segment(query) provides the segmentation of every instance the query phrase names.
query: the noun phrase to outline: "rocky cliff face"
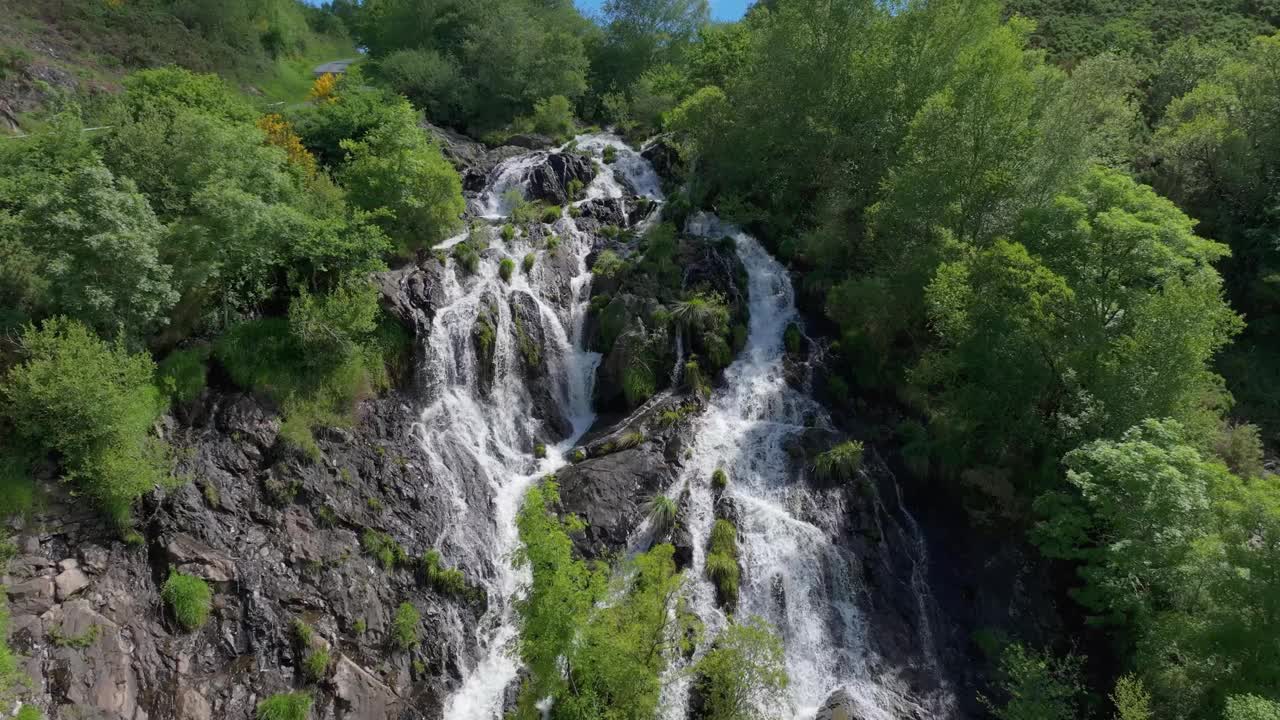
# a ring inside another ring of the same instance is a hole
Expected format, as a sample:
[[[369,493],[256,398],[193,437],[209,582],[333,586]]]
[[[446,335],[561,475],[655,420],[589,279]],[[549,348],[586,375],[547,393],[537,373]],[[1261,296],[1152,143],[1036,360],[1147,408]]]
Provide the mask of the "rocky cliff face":
[[[420,450],[408,430],[415,417],[412,398],[396,394],[363,403],[355,430],[331,429],[319,434],[323,460],[313,463],[286,450],[276,441],[280,422],[272,409],[249,395],[210,390],[165,429],[191,481],[170,494],[148,497],[138,535],[126,541],[74,498],[60,496],[16,529],[17,556],[8,564],[14,648],[25,655],[43,706],[52,718],[249,718],[258,702],[275,692],[307,687],[315,693],[317,718],[436,718],[442,694],[457,678],[458,649],[450,641],[471,627],[484,609],[484,598],[434,590],[413,561],[386,568],[360,542],[371,531],[397,539],[410,560],[430,547],[428,540],[440,531],[437,509],[444,502],[422,470]],[[206,579],[215,592],[210,622],[194,633],[184,632],[168,614],[158,592],[171,567]],[[393,648],[389,631],[393,613],[401,602],[412,603],[423,616],[424,642],[412,652]],[[294,621],[313,627],[317,643],[330,648],[331,663],[318,681],[305,680]]]

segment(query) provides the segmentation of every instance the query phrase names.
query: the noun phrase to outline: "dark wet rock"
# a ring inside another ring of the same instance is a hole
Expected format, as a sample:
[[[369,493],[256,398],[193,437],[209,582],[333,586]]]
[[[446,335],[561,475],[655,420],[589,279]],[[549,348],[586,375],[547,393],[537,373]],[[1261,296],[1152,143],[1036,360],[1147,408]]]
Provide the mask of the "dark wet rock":
[[[572,153],[550,153],[545,160],[530,171],[526,188],[526,196],[530,201],[539,200],[563,206],[572,200],[568,187],[572,181],[577,180],[585,187],[595,177],[596,169],[591,159]]]
[[[867,720],[858,708],[853,698],[846,690],[842,688],[833,693],[818,711],[815,720]]]
[[[578,207],[581,213],[581,218],[595,221],[597,228],[608,226],[624,227],[628,225],[627,214],[627,208],[625,200],[621,198],[598,198],[583,202]]]
[[[506,144],[512,146],[522,148],[528,150],[542,150],[550,148],[556,145],[555,140],[549,136],[533,133],[525,133],[513,135],[506,139]]]
[[[629,535],[644,519],[644,504],[674,480],[674,470],[665,460],[656,444],[645,442],[636,447],[585,460],[557,471],[561,497],[566,511],[574,513],[586,521],[586,531],[575,540],[580,550],[589,557],[600,557],[625,546]]]
[[[678,150],[672,142],[670,135],[660,135],[646,142],[641,150],[641,156],[651,164],[654,170],[663,181],[670,182],[678,182],[683,176],[683,163]]]
[[[472,326],[470,337],[477,361],[478,384],[482,393],[488,394],[492,391],[496,370],[496,335],[500,326],[500,318],[497,298],[492,293],[486,293],[482,298],[477,316]],[[452,338],[435,338],[435,342],[453,342]]]
[[[550,341],[541,312],[536,300],[526,292],[517,291],[510,294],[510,308],[516,353],[521,365],[521,370],[528,382],[527,387],[533,400],[536,416],[548,423],[558,438],[572,432],[572,424],[565,415],[555,395],[556,384],[550,376],[551,359],[548,354],[556,351],[556,344]]]
[[[433,257],[428,256],[419,264],[413,264],[394,270],[374,274],[373,278],[379,289],[381,305],[409,332],[424,335],[429,331],[436,309],[444,303],[442,284],[443,265]]]

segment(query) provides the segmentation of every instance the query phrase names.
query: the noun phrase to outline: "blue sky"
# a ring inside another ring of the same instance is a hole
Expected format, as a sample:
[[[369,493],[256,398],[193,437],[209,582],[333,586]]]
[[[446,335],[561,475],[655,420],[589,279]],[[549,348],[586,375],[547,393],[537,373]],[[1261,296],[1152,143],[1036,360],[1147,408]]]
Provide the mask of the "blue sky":
[[[713,17],[718,20],[736,20],[742,17],[751,0],[709,0]],[[576,5],[584,12],[595,12],[603,4],[605,0],[575,0]]]

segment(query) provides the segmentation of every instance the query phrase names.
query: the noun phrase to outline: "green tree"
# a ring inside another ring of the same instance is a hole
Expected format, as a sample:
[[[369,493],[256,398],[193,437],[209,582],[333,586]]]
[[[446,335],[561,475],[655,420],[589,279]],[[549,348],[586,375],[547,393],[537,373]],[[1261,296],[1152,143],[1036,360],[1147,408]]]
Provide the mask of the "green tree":
[[[0,395],[6,401],[0,408],[20,438],[41,450],[59,453],[68,477],[121,524],[127,522],[133,500],[169,480],[165,445],[150,434],[152,424],[165,405],[152,382],[156,367],[147,354],[130,354],[122,345],[105,343],[80,323],[60,316],[46,320],[41,327],[27,326],[20,340],[23,362],[9,370],[0,386]]]
[[[160,261],[159,248],[165,231],[144,197],[127,181],[118,182],[107,168],[99,166],[77,170],[31,199],[18,218],[18,231],[39,260],[39,274],[47,284],[44,311],[70,315],[107,334],[123,330],[127,337],[136,338],[161,325],[169,308],[178,300],[171,283],[171,268]]]
[[[1159,604],[1194,588],[1195,555],[1198,544],[1211,530],[1211,494],[1228,483],[1231,475],[1222,464],[1204,458],[1188,441],[1184,428],[1176,422],[1148,420],[1126,432],[1119,441],[1103,440],[1091,442],[1065,455],[1069,491],[1050,492],[1035,501],[1043,520],[1033,537],[1046,555],[1082,561],[1080,574],[1085,583],[1075,598],[1102,618],[1114,622],[1131,621],[1142,626]]]
[[[367,210],[387,209],[391,213],[380,222],[403,252],[430,246],[444,239],[461,224],[460,217],[466,206],[461,194],[461,182],[457,172],[442,156],[439,147],[427,139],[412,121],[412,111],[407,109],[395,119],[372,130],[362,140],[344,140],[341,144],[348,156],[340,174],[354,205]]]
[[[999,660],[997,685],[1005,697],[1004,703],[997,703],[983,695],[978,697],[998,720],[1074,720],[1078,715],[1078,708],[1085,689],[1080,678],[1082,659],[1072,656],[1061,658],[1031,650],[1018,643],[1013,643],[1004,649]]]
[[[772,627],[760,617],[753,616],[745,621],[733,622],[716,639],[713,646],[694,667],[693,671],[707,705],[706,717],[712,720],[763,720],[779,707],[789,682],[785,668],[783,646]]]

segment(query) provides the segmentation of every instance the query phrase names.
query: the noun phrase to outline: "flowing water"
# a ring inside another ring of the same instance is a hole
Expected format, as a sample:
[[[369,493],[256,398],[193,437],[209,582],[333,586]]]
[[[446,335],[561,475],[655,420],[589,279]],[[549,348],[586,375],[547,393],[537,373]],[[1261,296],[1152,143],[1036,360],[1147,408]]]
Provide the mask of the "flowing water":
[[[598,356],[583,350],[582,324],[591,281],[585,266],[594,241],[565,216],[555,226],[576,257],[571,303],[566,308],[538,272],[505,283],[498,278],[498,259],[535,250],[520,236],[505,244],[496,236],[474,277],[449,264],[444,283],[445,303],[437,309],[426,344],[425,363],[429,401],[417,430],[435,476],[454,483],[453,519],[439,545],[460,554],[471,567],[486,568],[489,609],[472,639],[478,663],[464,669],[464,683],[445,703],[446,720],[488,720],[501,717],[505,692],[519,672],[512,650],[516,634],[513,602],[529,578],[509,563],[518,542],[514,518],[525,491],[534,480],[564,464],[566,454],[595,419],[589,404]],[[845,688],[869,720],[891,720],[890,703],[867,667],[873,659],[865,638],[867,623],[858,601],[862,589],[858,558],[834,542],[844,511],[842,494],[813,495],[786,449],[788,442],[808,428],[830,427],[830,418],[813,398],[787,384],[782,333],[797,316],[789,274],[750,236],[701,215],[689,228],[714,240],[731,234],[748,276],[750,324],[746,348],[729,368],[694,431],[692,460],[670,495],[689,487],[688,521],[694,538],[694,557],[688,587],[692,608],[705,620],[710,638],[728,622],[715,605],[713,588],[703,577],[704,553],[718,507],[707,480],[716,468],[725,468],[731,480],[727,494],[738,528],[742,573],[739,614],[763,616],[780,631],[791,683],[782,717],[810,717],[834,689]],[[537,417],[536,404],[519,369],[511,302],[519,292],[531,296],[541,317],[557,403],[572,429],[541,461],[532,458],[535,436],[547,434],[548,419]],[[576,147],[597,157],[598,176],[586,189],[586,199],[640,196],[661,201],[660,182],[647,161],[610,135],[588,135],[576,139]],[[510,195],[548,153],[521,155],[498,166],[472,205],[474,214],[496,220],[510,212]],[[486,304],[497,307],[493,388],[484,390],[470,332]],[[685,720],[690,676],[677,660],[663,693],[662,716],[667,720]],[[599,160],[606,146],[615,147],[619,159],[608,166]],[[922,584],[924,556],[918,530],[912,525],[918,553]],[[477,498],[471,477],[481,477],[487,491]]]

